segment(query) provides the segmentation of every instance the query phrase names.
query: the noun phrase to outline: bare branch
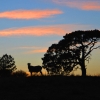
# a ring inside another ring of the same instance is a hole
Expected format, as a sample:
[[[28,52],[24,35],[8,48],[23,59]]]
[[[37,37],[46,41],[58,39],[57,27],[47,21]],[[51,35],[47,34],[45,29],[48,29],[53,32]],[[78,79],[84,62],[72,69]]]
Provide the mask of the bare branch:
[[[96,47],[92,49],[93,45],[90,49],[90,51],[84,56],[86,57],[95,49],[99,48],[100,46]]]

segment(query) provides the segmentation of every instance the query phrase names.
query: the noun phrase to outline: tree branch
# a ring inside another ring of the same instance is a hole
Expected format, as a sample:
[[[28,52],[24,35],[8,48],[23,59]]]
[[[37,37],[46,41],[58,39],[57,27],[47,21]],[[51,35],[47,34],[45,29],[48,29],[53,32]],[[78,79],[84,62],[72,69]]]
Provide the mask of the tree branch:
[[[93,50],[99,48],[100,46],[96,47],[92,49],[92,48],[94,45],[90,48],[90,50],[85,56],[85,57],[89,55]]]

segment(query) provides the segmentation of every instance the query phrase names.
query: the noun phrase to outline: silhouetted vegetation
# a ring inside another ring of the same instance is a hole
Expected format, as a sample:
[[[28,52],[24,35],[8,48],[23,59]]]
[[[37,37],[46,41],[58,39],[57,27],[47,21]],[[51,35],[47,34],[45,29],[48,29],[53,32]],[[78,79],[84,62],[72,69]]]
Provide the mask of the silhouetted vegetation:
[[[77,31],[67,34],[64,36],[62,37],[65,38],[61,40],[57,43],[59,44],[52,44],[48,49],[46,53],[45,52],[43,59],[42,57],[43,62],[43,66],[48,72],[48,74],[53,74],[60,75],[64,74],[69,75],[71,71],[74,71],[72,70],[80,68],[82,72],[82,76],[86,76],[86,66],[85,62],[87,61],[89,62],[91,56],[91,52],[95,49],[99,48],[100,46],[97,46],[96,48],[96,43],[99,42],[100,36],[100,31],[98,30],[92,30],[90,31]]]
[[[25,71],[21,70],[18,70],[14,72],[13,71],[12,76],[17,77],[27,77],[28,75]]]
[[[16,70],[17,69],[15,63],[14,58],[10,55],[4,54],[6,55],[3,55],[0,59],[0,76],[10,76],[12,72]]]

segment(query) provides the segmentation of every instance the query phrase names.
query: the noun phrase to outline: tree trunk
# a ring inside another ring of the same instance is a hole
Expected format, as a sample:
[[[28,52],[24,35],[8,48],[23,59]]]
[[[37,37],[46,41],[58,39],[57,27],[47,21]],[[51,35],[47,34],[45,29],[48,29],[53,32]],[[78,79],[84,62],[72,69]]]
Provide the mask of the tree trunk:
[[[85,61],[85,49],[83,43],[82,44],[82,54],[81,65],[82,77],[85,77],[86,76],[86,72]]]
[[[85,77],[86,75],[86,70],[85,65],[85,61],[82,61],[81,65],[82,77]]]
[[[82,77],[85,77],[86,75],[86,68],[84,66],[80,66],[83,67],[81,69],[82,73]]]

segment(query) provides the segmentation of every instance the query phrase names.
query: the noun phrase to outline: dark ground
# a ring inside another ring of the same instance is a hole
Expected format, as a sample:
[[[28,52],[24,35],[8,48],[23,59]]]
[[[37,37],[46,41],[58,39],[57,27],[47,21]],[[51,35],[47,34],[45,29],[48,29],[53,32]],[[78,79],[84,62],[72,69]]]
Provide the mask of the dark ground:
[[[30,77],[24,78],[18,77],[20,78],[12,77],[0,78],[0,100],[100,100],[100,77],[88,77],[84,78],[80,77],[71,77],[55,76],[49,77],[51,76],[33,76],[35,77]]]

